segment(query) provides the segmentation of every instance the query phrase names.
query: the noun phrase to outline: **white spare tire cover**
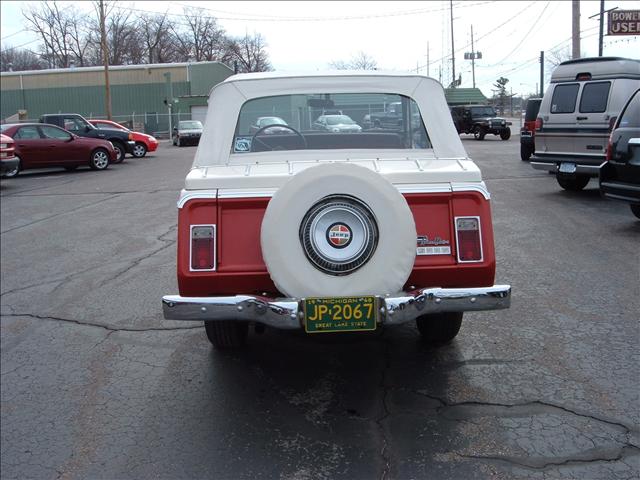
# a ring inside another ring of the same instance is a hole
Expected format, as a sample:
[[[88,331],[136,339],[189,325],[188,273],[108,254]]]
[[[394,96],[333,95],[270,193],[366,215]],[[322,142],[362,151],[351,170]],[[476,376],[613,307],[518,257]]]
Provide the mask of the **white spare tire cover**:
[[[278,190],[268,204],[261,227],[261,247],[264,260],[271,277],[279,291],[290,297],[311,297],[391,294],[400,291],[411,273],[415,260],[417,236],[413,216],[404,198],[393,185],[379,174],[361,166],[341,162],[310,167],[297,174]]]

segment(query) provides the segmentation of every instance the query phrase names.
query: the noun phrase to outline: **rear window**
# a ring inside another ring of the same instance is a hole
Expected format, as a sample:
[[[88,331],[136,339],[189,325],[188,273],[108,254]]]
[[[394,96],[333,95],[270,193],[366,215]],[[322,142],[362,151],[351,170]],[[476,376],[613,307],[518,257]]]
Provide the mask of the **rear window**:
[[[621,118],[619,123],[619,127],[626,128],[640,128],[640,90],[635,92],[633,99],[629,102],[624,111]]]
[[[605,112],[608,100],[609,92],[611,84],[610,82],[599,82],[595,83],[588,83],[584,85],[580,103],[580,113],[600,113]]]
[[[579,88],[579,83],[567,84],[558,85],[555,87],[551,103],[551,114],[572,113],[575,111],[576,100]]]
[[[280,150],[353,149],[427,149],[432,147],[416,102],[411,98],[395,94],[371,93],[322,93],[318,94],[295,94],[256,98],[248,101],[242,106],[237,122],[231,152],[237,154]],[[260,127],[258,120],[264,117],[276,117],[282,120],[278,125]]]

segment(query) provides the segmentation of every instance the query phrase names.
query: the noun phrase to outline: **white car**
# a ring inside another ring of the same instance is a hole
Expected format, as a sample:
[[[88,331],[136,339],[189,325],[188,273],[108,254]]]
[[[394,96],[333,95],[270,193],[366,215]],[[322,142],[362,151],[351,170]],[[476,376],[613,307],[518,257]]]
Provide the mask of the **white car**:
[[[318,130],[323,130],[335,133],[347,133],[360,132],[362,131],[362,127],[358,125],[355,121],[348,116],[343,114],[337,114],[333,115],[322,115],[316,119],[312,127]]]
[[[198,145],[203,131],[203,126],[201,122],[196,120],[188,120],[186,121],[181,121],[173,128],[172,139],[172,144],[180,147],[191,144],[192,145]]]
[[[302,329],[309,334],[368,331],[413,321],[426,342],[438,344],[453,340],[460,328],[464,311],[509,308],[511,286],[494,284],[495,260],[489,193],[477,167],[465,152],[452,121],[441,84],[430,78],[412,74],[357,72],[341,72],[323,75],[243,74],[230,77],[211,91],[206,127],[178,202],[178,294],[163,296],[163,310],[166,320],[204,320],[207,336],[216,348],[234,348],[245,344],[249,328]],[[354,116],[365,111],[382,111],[387,102],[400,102],[404,110],[423,119],[395,129],[335,133],[313,129],[313,119],[325,109],[339,109]],[[290,118],[287,131],[276,135],[250,131],[255,118],[269,115]]]

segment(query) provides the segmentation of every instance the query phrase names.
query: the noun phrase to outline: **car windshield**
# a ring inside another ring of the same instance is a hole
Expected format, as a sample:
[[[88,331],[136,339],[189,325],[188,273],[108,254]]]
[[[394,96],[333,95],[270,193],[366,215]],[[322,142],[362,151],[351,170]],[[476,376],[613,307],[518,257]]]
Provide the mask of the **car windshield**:
[[[341,124],[352,125],[356,123],[349,117],[345,115],[334,115],[332,116],[327,116],[325,117],[328,125],[343,125]]]
[[[497,114],[493,107],[486,106],[488,107],[474,107],[471,109],[473,118],[474,117],[493,117],[497,116]]]
[[[275,125],[287,125],[287,124],[282,118],[276,117],[264,117],[266,118],[261,118],[258,122],[259,127],[260,126]]]
[[[348,149],[428,149],[432,148],[418,105],[413,99],[398,94],[370,93],[317,93],[313,94],[294,94],[255,98],[244,103],[237,120],[231,152],[237,154],[281,150]],[[281,124],[290,126],[291,131],[256,131],[256,119],[260,119],[258,126],[271,122],[275,119],[283,120]],[[387,117],[391,104],[395,113],[391,119]],[[341,113],[328,115],[328,111]],[[339,125],[349,125],[340,129]]]
[[[179,122],[179,128],[182,129],[202,129],[203,127],[202,123],[199,121],[183,121]]]

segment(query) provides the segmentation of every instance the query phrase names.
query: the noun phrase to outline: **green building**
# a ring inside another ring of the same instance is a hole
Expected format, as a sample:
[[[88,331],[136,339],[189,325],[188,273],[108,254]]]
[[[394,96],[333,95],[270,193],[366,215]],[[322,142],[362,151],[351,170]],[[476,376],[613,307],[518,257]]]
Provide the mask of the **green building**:
[[[488,100],[484,95],[479,88],[445,88],[445,94],[448,106],[467,105],[477,104],[484,105],[488,104]]]
[[[168,132],[170,112],[174,123],[182,119],[196,119],[204,122],[208,96],[211,88],[233,74],[233,70],[220,62],[197,62],[141,65],[109,66],[109,78],[111,97],[112,119],[136,129],[150,133]],[[77,68],[16,72],[4,72],[0,74],[0,117],[1,121],[36,120],[44,113],[78,113],[88,118],[106,118],[105,95],[105,76],[103,67],[81,67]]]

